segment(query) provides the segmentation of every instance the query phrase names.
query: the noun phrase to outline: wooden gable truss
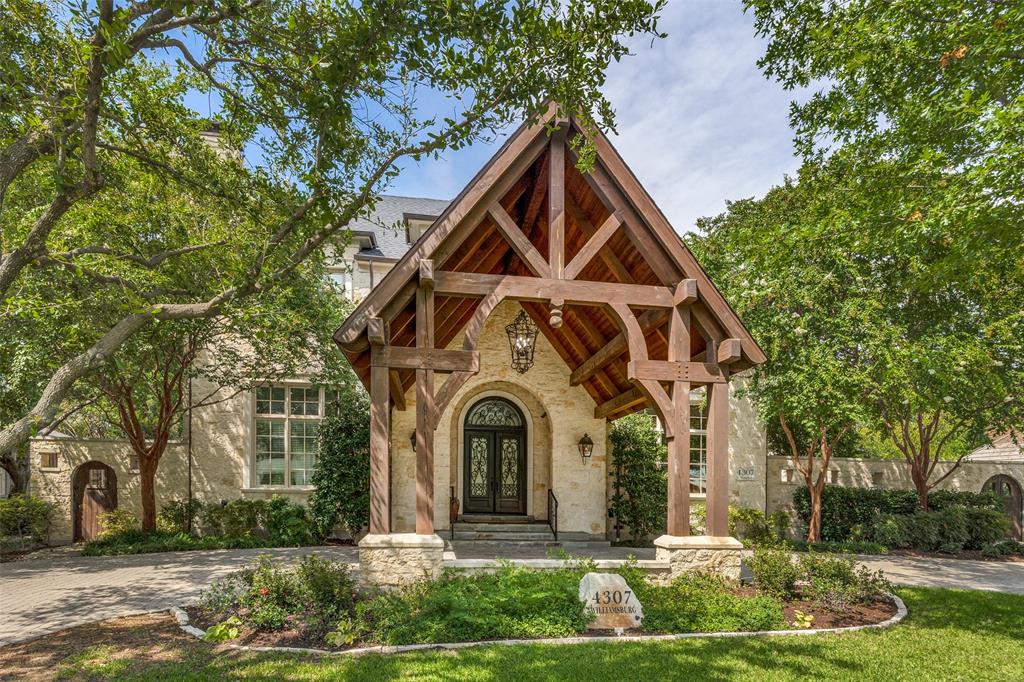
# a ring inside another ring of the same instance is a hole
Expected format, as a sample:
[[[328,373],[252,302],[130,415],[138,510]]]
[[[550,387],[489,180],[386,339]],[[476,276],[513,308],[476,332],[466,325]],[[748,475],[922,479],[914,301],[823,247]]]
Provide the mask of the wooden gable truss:
[[[465,382],[479,370],[478,337],[490,312],[504,299],[517,299],[571,370],[570,384],[583,386],[595,402],[595,416],[614,419],[650,405],[660,415],[669,445],[669,535],[688,535],[689,503],[689,395],[692,386],[708,386],[708,534],[727,535],[728,473],[727,469],[728,379],[731,374],[764,361],[764,354],[605,136],[596,135],[597,161],[593,171],[581,175],[567,137],[581,132],[575,121],[558,121],[553,105],[535,122],[518,129],[336,332],[334,337],[371,394],[371,533],[388,533],[388,454],[390,408],[405,410],[405,391],[416,387],[417,533],[433,534],[433,435],[441,416]],[[447,348],[462,334],[462,349]],[[435,387],[437,373],[446,377]]]

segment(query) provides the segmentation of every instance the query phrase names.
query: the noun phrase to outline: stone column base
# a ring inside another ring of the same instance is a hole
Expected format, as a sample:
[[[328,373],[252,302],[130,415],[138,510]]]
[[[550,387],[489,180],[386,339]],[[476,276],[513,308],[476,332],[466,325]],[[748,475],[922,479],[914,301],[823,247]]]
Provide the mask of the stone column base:
[[[733,537],[695,536],[677,536],[663,535],[654,540],[656,551],[656,560],[669,563],[670,567],[670,578],[674,579],[683,574],[701,573],[718,575],[729,580],[739,580],[740,574],[742,543]]]
[[[359,558],[363,584],[370,587],[391,588],[405,586],[419,581],[435,579],[441,575],[444,546],[444,541],[437,535],[421,535],[413,533],[398,533],[394,534],[368,534],[359,543]]]

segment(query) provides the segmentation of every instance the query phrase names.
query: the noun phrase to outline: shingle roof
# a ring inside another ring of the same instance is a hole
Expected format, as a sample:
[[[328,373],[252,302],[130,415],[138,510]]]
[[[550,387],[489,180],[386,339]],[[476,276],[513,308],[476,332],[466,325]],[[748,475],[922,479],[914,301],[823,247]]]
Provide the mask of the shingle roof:
[[[370,218],[354,220],[350,226],[353,231],[370,231],[376,236],[377,248],[375,256],[399,260],[412,246],[406,243],[406,234],[403,222],[405,214],[411,214],[420,217],[435,217],[440,215],[451,201],[438,199],[384,195],[378,201]]]

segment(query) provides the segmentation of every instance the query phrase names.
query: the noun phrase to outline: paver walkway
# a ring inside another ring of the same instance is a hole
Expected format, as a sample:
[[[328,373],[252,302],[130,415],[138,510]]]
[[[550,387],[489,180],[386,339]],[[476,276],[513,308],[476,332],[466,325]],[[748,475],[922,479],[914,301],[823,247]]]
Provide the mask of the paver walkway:
[[[0,646],[81,624],[135,613],[165,609],[194,600],[212,580],[238,568],[260,554],[270,554],[277,558],[294,559],[312,552],[341,561],[357,562],[357,550],[353,547],[302,548],[187,552],[111,557],[54,556],[0,564]],[[895,584],[985,590],[1024,594],[1024,564],[949,559],[877,556],[865,556],[859,558],[872,569],[882,569]],[[599,558],[621,558],[622,548],[572,553],[591,554]],[[529,553],[521,549],[517,552],[497,552],[509,558],[546,558],[546,552],[537,552],[535,557],[524,556]],[[605,552],[616,556],[599,557]]]
[[[179,552],[129,556],[95,557],[72,556],[22,560],[0,564],[0,646],[80,624],[136,613],[166,609],[194,600],[211,581],[232,571],[261,554],[290,559],[314,552],[322,556],[349,562],[358,561],[357,549],[353,547],[301,548]]]

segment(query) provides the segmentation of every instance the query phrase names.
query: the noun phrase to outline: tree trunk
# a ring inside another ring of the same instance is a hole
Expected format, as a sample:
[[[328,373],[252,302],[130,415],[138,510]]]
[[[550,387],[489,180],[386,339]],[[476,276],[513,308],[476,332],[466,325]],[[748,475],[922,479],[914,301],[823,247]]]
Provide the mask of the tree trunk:
[[[911,469],[911,475],[918,498],[918,504],[921,511],[929,511],[928,495],[929,489],[927,478],[920,466],[915,464]]]
[[[811,514],[808,526],[807,542],[816,542],[820,541],[821,529],[822,505],[822,486],[808,482],[808,489],[811,507]]]
[[[27,453],[23,456],[19,456],[17,451],[9,451],[0,455],[0,468],[7,472],[12,482],[11,494],[26,494],[27,492],[30,475],[29,457]]]
[[[142,513],[140,522],[142,530],[155,530],[156,524],[155,477],[160,456],[150,453],[146,455],[139,455],[140,492]]]

